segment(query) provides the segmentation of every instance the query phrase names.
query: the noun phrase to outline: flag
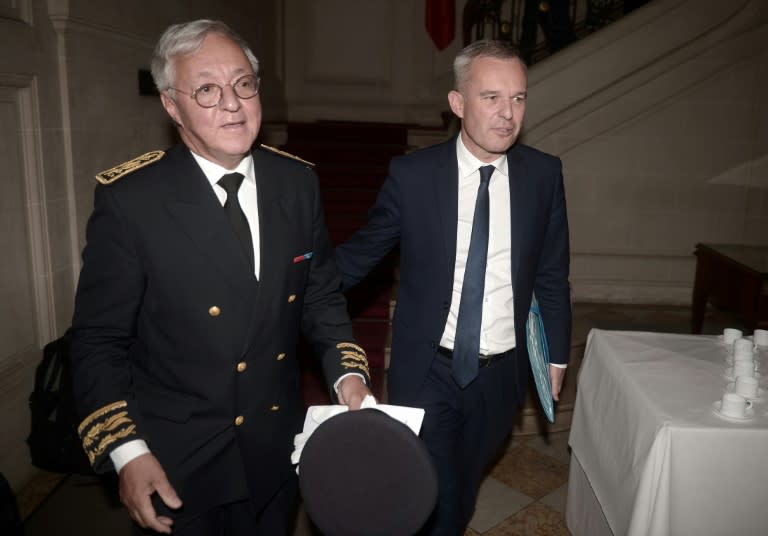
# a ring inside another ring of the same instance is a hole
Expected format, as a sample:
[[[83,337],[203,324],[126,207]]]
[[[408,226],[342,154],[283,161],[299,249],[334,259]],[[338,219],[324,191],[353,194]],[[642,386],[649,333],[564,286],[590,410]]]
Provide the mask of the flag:
[[[438,50],[443,50],[453,41],[455,34],[455,0],[426,0],[426,15],[425,20],[427,32],[434,43]]]

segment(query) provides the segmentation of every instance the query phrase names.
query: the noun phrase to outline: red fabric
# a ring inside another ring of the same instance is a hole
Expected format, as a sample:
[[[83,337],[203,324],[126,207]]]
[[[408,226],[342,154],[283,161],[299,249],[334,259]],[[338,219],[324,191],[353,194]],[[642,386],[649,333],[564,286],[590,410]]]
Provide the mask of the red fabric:
[[[426,29],[431,38],[438,50],[443,50],[453,41],[455,33],[455,0],[426,0]]]

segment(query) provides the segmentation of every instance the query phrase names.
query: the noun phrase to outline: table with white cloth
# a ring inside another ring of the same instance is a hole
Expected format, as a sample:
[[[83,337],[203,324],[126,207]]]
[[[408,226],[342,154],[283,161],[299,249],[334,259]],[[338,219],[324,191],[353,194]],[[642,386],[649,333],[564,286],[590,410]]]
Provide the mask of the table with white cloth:
[[[569,439],[571,458],[566,515],[567,525],[575,536],[702,535],[768,535],[768,403],[755,400],[753,417],[743,420],[724,419],[713,412],[713,403],[720,400],[731,380],[725,378],[729,350],[718,336],[596,330],[590,332],[578,381],[578,390]],[[768,372],[768,349],[756,350],[760,387],[765,391]]]

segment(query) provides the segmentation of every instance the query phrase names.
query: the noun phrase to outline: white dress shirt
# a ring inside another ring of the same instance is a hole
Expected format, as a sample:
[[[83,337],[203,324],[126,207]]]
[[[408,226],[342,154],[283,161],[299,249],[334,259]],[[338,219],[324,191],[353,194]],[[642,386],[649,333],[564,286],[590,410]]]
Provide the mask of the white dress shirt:
[[[506,153],[490,164],[495,168],[489,183],[490,218],[489,225],[489,239],[480,338],[480,355],[492,355],[505,352],[517,346],[514,327],[513,293],[511,271],[511,229],[510,180]],[[465,267],[468,254],[474,211],[480,179],[479,168],[488,165],[472,155],[463,143],[460,134],[456,141],[459,177],[457,243],[452,300],[440,346],[453,350]],[[567,368],[567,364],[550,364],[554,368]]]
[[[236,172],[245,175],[238,192],[238,200],[249,224],[253,243],[255,276],[259,278],[260,268],[260,249],[259,226],[256,183],[252,156],[248,154],[234,170],[228,170],[192,152],[193,156],[211,185],[223,208],[227,196],[226,191],[216,183],[226,174]]]
[[[511,224],[509,175],[506,153],[490,164],[495,168],[489,182],[489,236],[480,339],[480,355],[492,355],[506,352],[516,346],[514,322],[511,256]],[[440,345],[451,350],[454,346],[456,326],[473,221],[475,206],[480,179],[479,168],[489,164],[479,160],[467,150],[459,135],[456,144],[458,163],[458,218],[453,290],[451,304]]]

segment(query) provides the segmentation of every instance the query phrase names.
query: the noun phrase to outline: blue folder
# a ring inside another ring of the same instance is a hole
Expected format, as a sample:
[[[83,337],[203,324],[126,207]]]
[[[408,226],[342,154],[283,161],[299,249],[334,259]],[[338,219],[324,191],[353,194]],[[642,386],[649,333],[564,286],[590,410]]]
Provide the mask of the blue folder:
[[[554,424],[554,411],[549,364],[550,360],[543,322],[536,297],[534,294],[526,325],[526,342],[532,371],[541,405],[549,422]]]

